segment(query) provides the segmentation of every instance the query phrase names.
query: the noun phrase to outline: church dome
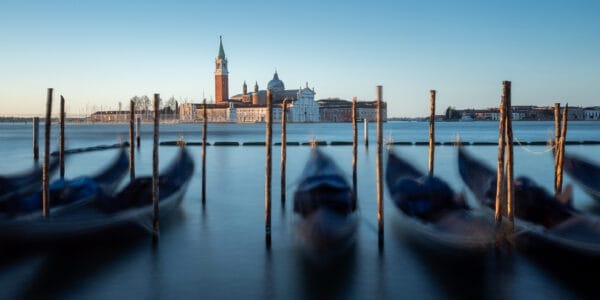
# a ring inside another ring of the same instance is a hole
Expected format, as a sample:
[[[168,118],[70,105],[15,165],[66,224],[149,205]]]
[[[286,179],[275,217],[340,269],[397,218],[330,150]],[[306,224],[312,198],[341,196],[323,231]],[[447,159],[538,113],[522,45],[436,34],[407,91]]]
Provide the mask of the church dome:
[[[284,83],[279,78],[277,72],[275,72],[272,80],[269,81],[267,87],[268,89],[272,89],[274,91],[281,91],[285,90]]]

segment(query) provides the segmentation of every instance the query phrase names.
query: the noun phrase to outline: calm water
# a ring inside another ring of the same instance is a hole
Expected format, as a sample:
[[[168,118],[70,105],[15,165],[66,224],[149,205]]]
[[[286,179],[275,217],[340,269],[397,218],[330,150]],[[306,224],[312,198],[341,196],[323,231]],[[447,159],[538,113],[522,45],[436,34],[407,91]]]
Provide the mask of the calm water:
[[[393,298],[561,298],[597,295],[598,289],[585,278],[597,278],[600,272],[591,268],[576,271],[559,269],[516,252],[499,254],[482,265],[469,263],[458,265],[449,260],[431,258],[399,236],[393,220],[399,216],[385,192],[385,244],[381,253],[377,247],[375,181],[375,127],[370,126],[370,148],[360,147],[358,152],[360,223],[356,248],[347,256],[347,263],[330,269],[316,270],[302,260],[295,243],[294,216],[290,199],[295,187],[295,182],[308,156],[309,148],[305,146],[288,146],[288,204],[284,207],[280,201],[279,148],[273,150],[273,187],[272,248],[267,252],[264,242],[264,146],[207,147],[207,202],[204,209],[200,202],[200,147],[189,147],[197,162],[194,177],[179,211],[161,223],[161,238],[157,247],[151,247],[151,236],[143,234],[113,241],[89,242],[84,246],[61,246],[2,253],[0,261],[0,299],[44,296],[76,299],[202,297],[208,299],[283,298],[342,298],[346,299]],[[0,124],[0,163],[3,175],[32,166],[31,124]],[[112,144],[127,138],[128,125],[67,125],[67,148]],[[545,146],[515,147],[516,175],[530,175],[546,187],[552,187],[552,158]],[[497,141],[497,122],[474,122],[470,123],[437,123],[436,141],[453,141],[458,134],[463,141]],[[328,141],[352,141],[351,124],[289,124],[288,141],[306,142],[313,138]],[[209,124],[209,141],[264,141],[264,124]],[[66,169],[67,178],[92,173],[114,156],[117,150],[68,155]],[[447,180],[457,191],[465,190],[456,168],[456,150],[449,146],[438,146],[436,150],[435,173]],[[384,138],[396,141],[423,141],[427,140],[428,124],[415,122],[391,122],[384,125]],[[554,131],[552,122],[516,122],[513,127],[518,141],[547,140]],[[161,141],[175,140],[182,136],[188,141],[201,141],[201,126],[197,124],[161,125]],[[151,175],[151,126],[143,125],[142,148],[136,153],[137,175]],[[600,140],[600,122],[573,122],[569,124],[568,140]],[[332,155],[347,174],[351,174],[352,146],[323,146],[322,150]],[[424,170],[427,165],[427,146],[396,146],[396,152],[407,157]],[[493,164],[496,159],[496,146],[468,146],[471,152]],[[567,146],[567,152],[584,155],[598,162],[599,146]],[[576,206],[589,212],[595,208],[590,198],[575,187]],[[160,147],[160,165],[165,167],[175,155],[176,147]],[[53,126],[52,150],[56,149],[57,126]],[[280,129],[274,128],[274,141],[279,141]],[[362,143],[362,123],[358,142]]]

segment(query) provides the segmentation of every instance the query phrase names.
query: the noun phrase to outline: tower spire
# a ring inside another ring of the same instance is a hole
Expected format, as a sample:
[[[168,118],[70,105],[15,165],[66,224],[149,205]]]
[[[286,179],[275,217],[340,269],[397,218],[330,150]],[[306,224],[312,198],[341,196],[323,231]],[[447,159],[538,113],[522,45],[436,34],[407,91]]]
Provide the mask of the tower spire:
[[[222,42],[222,36],[220,36],[220,41],[219,52],[217,58],[220,58],[225,59],[225,54]]]
[[[228,85],[228,78],[227,59],[226,59],[222,41],[222,36],[220,36],[219,52],[217,57],[215,60],[215,96],[216,104],[221,104],[225,103],[229,100]]]

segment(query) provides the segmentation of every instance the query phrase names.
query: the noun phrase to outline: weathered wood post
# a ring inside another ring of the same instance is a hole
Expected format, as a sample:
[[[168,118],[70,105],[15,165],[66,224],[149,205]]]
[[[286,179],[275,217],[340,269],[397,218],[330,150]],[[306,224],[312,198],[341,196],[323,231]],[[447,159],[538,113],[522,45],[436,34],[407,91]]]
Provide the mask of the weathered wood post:
[[[53,89],[48,87],[47,96],[46,111],[45,128],[44,151],[44,157],[42,175],[42,213],[44,218],[48,217],[49,209],[49,202],[50,198],[49,187],[49,175],[50,141],[51,119],[52,102],[53,94]]]
[[[141,118],[139,117],[137,117],[137,124],[136,133],[137,147],[140,148],[141,143],[140,139],[141,133]]]
[[[436,90],[430,90],[430,109],[429,132],[429,149],[428,164],[428,168],[429,176],[433,176],[434,170],[434,162],[435,140],[435,108]]]
[[[377,140],[376,172],[377,180],[376,178],[377,194],[377,210],[378,230],[379,246],[381,251],[383,246],[384,230],[383,197],[383,188],[382,173],[383,175],[382,156],[383,143],[382,134],[382,88],[381,84],[376,86],[377,102],[377,126],[376,130]]]
[[[558,178],[559,160],[560,152],[559,148],[560,146],[561,126],[560,103],[554,103],[554,116],[555,134],[554,143],[552,144],[554,151],[554,190],[555,194],[558,194]]]
[[[503,93],[501,99],[501,103],[499,107],[499,137],[498,148],[497,171],[496,189],[495,202],[495,223],[497,227],[501,224],[502,214],[502,206],[504,191],[505,184],[504,170],[505,148],[505,139],[506,100]]]
[[[563,169],[564,159],[567,128],[568,106],[568,102],[563,109],[562,114],[562,122],[560,139],[559,146],[559,152],[560,152],[558,165],[557,178],[557,194],[562,193]]]
[[[265,144],[266,148],[266,158],[265,191],[265,223],[266,245],[269,250],[271,246],[271,191],[272,151],[271,145],[272,141],[272,94],[270,88],[267,91],[267,98],[266,133],[266,140]]]
[[[61,95],[59,123],[59,170],[60,178],[64,180],[65,170],[64,152],[65,142],[65,101],[63,96]]]
[[[135,109],[135,103],[134,101],[130,101],[130,107],[129,130],[129,162],[130,176],[130,180],[132,183],[135,179],[135,154],[134,149],[135,145],[134,136]]]
[[[506,148],[507,148],[506,155],[506,193],[507,215],[509,220],[511,233],[514,229],[514,211],[515,203],[514,205],[515,195],[513,186],[514,174],[513,168],[514,164],[513,140],[512,121],[511,87],[511,81],[503,81],[503,96],[505,104],[505,116]]]
[[[34,161],[38,162],[39,156],[39,117],[34,117],[33,120],[33,155]]]
[[[353,203],[356,204],[357,200],[357,137],[358,133],[357,124],[357,117],[356,113],[357,107],[357,99],[358,98],[354,97],[352,103],[352,117],[353,139],[353,150],[352,167],[353,173],[352,177],[353,191]]]
[[[555,133],[555,142],[557,143],[561,133],[561,122],[560,117],[561,119],[560,110],[560,103],[554,103],[554,113]]]
[[[281,126],[281,185],[281,197],[282,209],[286,208],[285,207],[286,195],[286,142],[287,138],[286,134],[287,112],[287,99],[284,99],[282,103]]]
[[[153,212],[153,226],[154,240],[156,241],[159,236],[159,173],[158,169],[159,161],[159,153],[158,149],[159,137],[159,124],[160,114],[159,107],[160,97],[158,93],[154,93],[154,119],[153,142],[153,151],[152,190]]]
[[[206,201],[206,154],[207,132],[207,114],[206,99],[203,99],[203,113],[202,136],[202,151],[201,155],[202,159],[202,204],[204,208]]]
[[[367,118],[365,118],[363,119],[364,125],[364,130],[363,128],[364,134],[364,143],[365,147],[368,147],[369,143],[368,134],[368,122]]]

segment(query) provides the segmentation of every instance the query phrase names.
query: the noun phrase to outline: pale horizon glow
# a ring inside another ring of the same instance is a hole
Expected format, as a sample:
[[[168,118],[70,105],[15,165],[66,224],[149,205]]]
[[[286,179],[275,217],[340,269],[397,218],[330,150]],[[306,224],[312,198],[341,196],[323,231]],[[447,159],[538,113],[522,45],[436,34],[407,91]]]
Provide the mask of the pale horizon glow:
[[[228,62],[230,96],[240,93],[245,79],[251,91],[256,80],[263,90],[276,69],[287,89],[307,85],[316,89],[316,99],[335,97],[345,99],[374,100],[376,85],[383,85],[383,96],[388,105],[388,117],[415,117],[428,115],[429,89],[437,90],[436,114],[442,114],[446,107],[467,108],[485,108],[498,106],[503,79],[512,81],[512,104],[549,106],[556,102],[577,106],[600,106],[600,58],[600,1],[308,1],[287,3],[283,1],[73,1],[5,2],[0,11],[1,44],[0,49],[0,116],[43,115],[47,88],[54,87],[54,113],[58,108],[58,99],[64,94],[68,114],[75,115],[98,109],[117,109],[120,101],[125,109],[131,96],[160,94],[163,100],[173,96],[182,101],[198,102],[214,97],[214,63],[221,34]]]

